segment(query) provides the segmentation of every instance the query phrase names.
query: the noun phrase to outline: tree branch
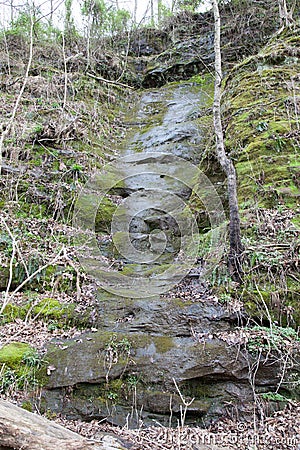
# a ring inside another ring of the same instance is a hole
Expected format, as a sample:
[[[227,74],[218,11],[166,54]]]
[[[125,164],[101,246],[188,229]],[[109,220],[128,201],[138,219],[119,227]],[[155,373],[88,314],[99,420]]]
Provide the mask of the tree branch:
[[[88,76],[97,80],[105,83],[114,85],[119,86],[133,90],[134,88],[128,85],[117,81],[109,80],[103,78],[98,76],[96,76],[90,73],[87,73]]]

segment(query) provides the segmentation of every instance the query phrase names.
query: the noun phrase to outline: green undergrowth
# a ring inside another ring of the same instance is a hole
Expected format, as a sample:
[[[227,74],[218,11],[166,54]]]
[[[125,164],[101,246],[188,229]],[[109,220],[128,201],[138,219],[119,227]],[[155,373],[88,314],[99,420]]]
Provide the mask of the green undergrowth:
[[[266,353],[274,351],[277,352],[284,351],[286,352],[290,346],[295,344],[299,346],[300,340],[297,333],[293,328],[289,327],[284,327],[272,326],[272,328],[257,326],[255,326],[249,329],[251,332],[251,336],[247,343],[247,348],[250,353],[255,354],[259,352]]]
[[[12,392],[19,390],[31,390],[35,388],[39,385],[37,378],[37,372],[41,367],[43,362],[40,356],[32,346],[22,342],[13,342],[3,346],[0,350],[0,393],[4,394],[8,392],[14,393]]]
[[[26,269],[21,264],[17,258],[13,260],[14,265],[12,273],[12,277],[10,287],[12,290],[24,285],[23,291],[29,289],[35,292],[43,293],[49,291],[55,286],[55,291],[68,293],[73,292],[76,287],[76,283],[77,273],[73,267],[63,263],[60,265],[54,264],[50,264],[45,267],[43,265],[43,258],[36,255],[30,255],[25,260],[27,264]],[[0,266],[1,271],[0,284],[0,289],[4,291],[10,279],[10,270],[7,263]]]
[[[66,329],[73,326],[80,328],[86,328],[89,324],[89,310],[83,313],[76,313],[76,303],[64,303],[50,297],[39,299],[37,293],[32,293],[27,300],[24,300],[21,304],[9,303],[6,305],[0,318],[0,323],[2,324],[14,322],[18,319],[25,320],[41,320],[46,323],[49,331],[52,331],[56,329]]]
[[[41,294],[51,291],[58,293],[70,293],[74,291],[78,280],[82,275],[80,269],[64,250],[72,245],[72,227],[57,223],[54,219],[44,217],[40,218],[29,216],[22,217],[18,205],[12,203],[6,205],[2,212],[2,217],[6,224],[0,232],[0,253],[1,257],[0,268],[0,291],[5,291],[10,280],[10,290],[19,289],[21,293],[30,290]]]
[[[6,158],[3,163],[8,166],[1,178],[0,206],[4,207],[9,202],[17,202],[19,207],[19,216],[48,217],[66,221],[72,216],[72,210],[76,196],[87,180],[92,169],[101,167],[116,154],[118,145],[123,135],[123,127],[120,121],[120,103],[112,102],[100,102],[95,98],[86,97],[84,101],[80,99],[80,94],[69,102],[68,107],[73,111],[70,115],[59,107],[56,109],[51,107],[50,100],[42,96],[38,98],[31,97],[28,104],[25,95],[24,104],[20,109],[20,118],[9,140],[4,142]],[[45,79],[40,80],[42,89],[49,89],[49,80]],[[6,97],[2,100],[7,104],[7,108],[13,108],[13,102]],[[105,90],[93,82],[94,88],[100,92]],[[35,115],[41,123],[32,127]],[[23,130],[30,127],[31,131],[26,134]],[[15,179],[15,185],[11,183]],[[15,173],[17,177],[12,178]]]

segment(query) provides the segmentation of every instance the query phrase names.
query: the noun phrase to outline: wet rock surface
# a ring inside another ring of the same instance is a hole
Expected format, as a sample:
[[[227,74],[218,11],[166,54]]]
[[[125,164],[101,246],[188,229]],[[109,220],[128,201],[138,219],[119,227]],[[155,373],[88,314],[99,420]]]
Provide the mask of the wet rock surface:
[[[99,325],[98,331],[82,335],[80,339],[67,341],[61,346],[58,342],[48,347],[47,360],[53,370],[46,380],[47,388],[43,394],[42,407],[66,414],[70,418],[98,419],[105,418],[115,424],[122,425],[126,423],[134,427],[142,423],[146,425],[161,423],[166,425],[170,422],[175,426],[184,405],[175,385],[175,381],[180,387],[180,393],[189,405],[187,409],[186,423],[199,424],[208,423],[225,414],[228,407],[238,407],[241,415],[246,404],[252,400],[253,394],[249,378],[249,369],[255,361],[244,349],[227,343],[217,337],[219,333],[225,330],[229,331],[237,317],[231,315],[218,305],[199,303],[188,305],[180,304],[179,300],[161,299],[155,300],[145,299],[126,307],[121,299],[112,307],[110,316],[104,312],[103,317],[107,326]],[[280,370],[278,361],[262,359],[256,374],[256,386],[265,392],[274,389]],[[114,322],[114,326],[109,326],[108,317]],[[107,302],[107,310],[111,303]]]
[[[159,54],[163,51],[169,46],[171,42],[170,35],[166,32],[152,28],[137,30],[135,35],[132,37],[132,41],[130,42],[129,53],[130,56],[138,57]]]
[[[159,90],[147,91],[142,94],[135,116],[128,119],[128,124],[133,123],[125,146],[120,153],[122,157],[88,184],[90,190],[81,201],[75,216],[81,220],[79,228],[84,229],[93,227],[91,212],[101,197],[108,192],[120,197],[120,202],[115,209],[108,204],[101,208],[110,220],[106,221],[107,228],[111,227],[111,233],[101,244],[106,256],[110,253],[121,262],[118,273],[116,277],[114,261],[105,266],[108,288],[112,289],[123,275],[122,283],[126,283],[126,289],[121,291],[112,290],[119,295],[131,297],[149,296],[168,291],[167,279],[171,281],[172,286],[188,273],[185,261],[180,259],[183,250],[188,256],[189,261],[195,260],[197,243],[194,239],[194,230],[198,226],[187,204],[196,183],[200,183],[202,199],[208,212],[207,217],[215,217],[221,226],[223,208],[217,196],[212,195],[205,177],[198,181],[202,174],[195,165],[201,158],[201,146],[204,126],[201,120],[202,111],[206,111],[210,97],[211,81],[210,77],[206,89],[186,83],[169,86]],[[102,223],[96,230],[104,230],[106,225]],[[99,222],[99,211],[95,217],[96,227]],[[151,292],[151,284],[157,283],[155,291]],[[220,205],[220,212],[218,219],[215,213]],[[93,274],[97,273],[97,266],[93,264]],[[135,283],[127,276],[135,275]],[[161,268],[167,263],[169,267]],[[129,229],[129,237],[125,234]]]
[[[54,342],[48,346],[46,358],[48,367],[41,375],[45,384],[41,404],[43,409],[61,412],[70,418],[105,419],[115,424],[132,426],[160,424],[176,426],[186,408],[185,423],[201,425],[209,423],[231,411],[239,410],[240,417],[247,416],[247,403],[254,400],[250,374],[255,360],[242,345],[227,342],[221,337],[222,333],[229,333],[244,320],[241,312],[231,312],[209,295],[209,288],[202,276],[202,267],[196,265],[189,275],[193,288],[193,294],[188,301],[167,294],[163,297],[151,291],[151,283],[157,276],[159,289],[171,279],[168,270],[179,256],[180,240],[185,236],[178,224],[191,193],[190,185],[182,182],[181,168],[173,157],[187,157],[196,164],[201,157],[201,121],[197,120],[202,108],[206,108],[208,93],[197,85],[181,84],[143,93],[136,116],[132,121],[132,131],[123,152],[128,159],[108,175],[115,180],[122,173],[122,184],[118,190],[125,200],[116,211],[112,228],[121,245],[125,237],[124,224],[127,224],[133,252],[146,251],[159,253],[154,263],[130,259],[127,254],[120,257],[116,271],[116,261],[112,260],[111,285],[118,285],[120,273],[128,278],[128,286],[123,297],[99,290],[99,306],[94,312],[94,331],[65,342]],[[281,370],[280,363],[270,358],[266,360],[262,357],[255,374],[257,388],[263,392],[274,391]],[[95,192],[103,186],[109,186],[104,177],[94,183]],[[153,187],[159,190],[164,207],[160,209],[158,199],[153,193]],[[146,278],[149,282],[151,295],[147,295],[143,283]],[[187,180],[193,179],[195,173],[192,169],[185,174]],[[107,248],[106,258],[112,257],[112,251]],[[176,201],[170,201],[170,195],[176,196]]]

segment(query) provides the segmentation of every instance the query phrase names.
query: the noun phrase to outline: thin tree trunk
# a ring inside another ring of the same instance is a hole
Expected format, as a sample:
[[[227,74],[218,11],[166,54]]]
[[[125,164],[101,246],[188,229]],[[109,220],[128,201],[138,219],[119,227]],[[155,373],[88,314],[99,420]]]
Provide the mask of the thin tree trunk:
[[[62,46],[63,54],[64,72],[64,93],[63,104],[62,109],[65,110],[67,102],[68,84],[68,79],[67,64],[66,57],[65,40],[65,36],[63,31],[62,33]]]
[[[151,20],[151,24],[153,27],[155,23],[154,18],[154,0],[150,0],[150,8]]]
[[[13,23],[14,19],[14,9],[13,0],[11,0],[10,3],[10,16],[11,24]]]
[[[158,0],[157,3],[158,23],[159,24],[161,23],[162,15],[162,0]]]
[[[137,5],[138,7],[137,1],[139,0],[135,0],[134,3],[133,18],[133,22],[135,26],[137,22]]]
[[[231,276],[234,281],[240,282],[242,278],[242,258],[243,246],[241,242],[240,225],[240,221],[237,194],[237,180],[235,168],[232,162],[227,156],[225,150],[221,116],[221,95],[222,73],[222,65],[220,41],[220,36],[221,22],[218,4],[218,0],[212,0],[215,24],[215,39],[214,43],[215,53],[215,79],[214,102],[213,108],[214,124],[216,139],[216,151],[218,160],[227,177],[229,205],[229,216],[230,220],[229,227],[230,247],[228,264]]]
[[[52,26],[53,22],[53,11],[54,13],[53,8],[53,0],[50,0],[50,22]]]
[[[65,3],[65,16],[64,33],[68,40],[71,36],[71,32],[73,23],[72,14],[72,0],[66,0]]]
[[[0,174],[1,176],[2,160],[3,160],[2,155],[4,148],[5,140],[8,136],[11,130],[16,117],[17,112],[22,99],[23,94],[25,90],[28,80],[29,76],[29,72],[32,64],[33,56],[34,32],[34,22],[33,11],[30,17],[31,22],[30,29],[30,40],[29,57],[27,65],[26,71],[22,85],[15,104],[10,118],[7,124],[5,124],[5,128],[0,138]]]

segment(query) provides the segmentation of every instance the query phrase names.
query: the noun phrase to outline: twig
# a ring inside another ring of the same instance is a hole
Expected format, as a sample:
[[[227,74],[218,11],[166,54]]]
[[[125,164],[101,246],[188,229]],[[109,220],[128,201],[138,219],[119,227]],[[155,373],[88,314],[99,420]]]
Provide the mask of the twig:
[[[25,284],[26,284],[38,274],[48,267],[49,266],[53,264],[57,261],[58,261],[64,249],[64,247],[63,246],[57,255],[54,259],[48,262],[42,266],[33,273],[28,277],[13,291],[11,295],[15,295],[18,291],[22,289]]]
[[[13,247],[12,254],[10,259],[9,276],[8,284],[7,285],[3,302],[2,306],[0,310],[0,314],[2,314],[9,301],[9,291],[12,283],[13,275],[13,264],[16,252],[16,248],[15,241],[13,238]]]
[[[184,404],[184,411],[182,411],[182,406],[180,406],[181,418],[181,426],[183,427],[185,423],[186,414],[187,412],[187,408],[194,402],[195,398],[191,398],[193,399],[189,402],[187,402],[185,398],[183,396],[179,388],[175,379],[173,378],[172,378],[177,391],[183,404]]]
[[[266,311],[267,316],[269,321],[270,326],[270,330],[272,336],[273,334],[273,326],[272,319],[270,313],[270,312],[266,303],[258,286],[256,282],[255,281],[255,286],[258,293]]]
[[[128,62],[128,56],[130,47],[131,31],[130,29],[128,32],[128,36],[126,49],[125,62],[122,72],[116,81],[116,82],[120,82],[118,81],[121,80],[126,70]]]
[[[134,88],[128,85],[117,81],[109,80],[103,78],[98,76],[96,76],[90,73],[87,73],[88,76],[92,78],[105,83],[114,85],[119,86],[133,90]]]
[[[81,296],[80,277],[80,272],[78,268],[67,254],[65,247],[64,250],[64,256],[65,258],[73,269],[75,270],[76,274],[76,289],[77,301],[79,301]]]
[[[63,104],[62,109],[64,110],[66,106],[67,100],[67,92],[68,78],[67,67],[67,63],[65,51],[65,40],[64,31],[62,34],[62,46],[63,54],[64,72],[64,93]]]

